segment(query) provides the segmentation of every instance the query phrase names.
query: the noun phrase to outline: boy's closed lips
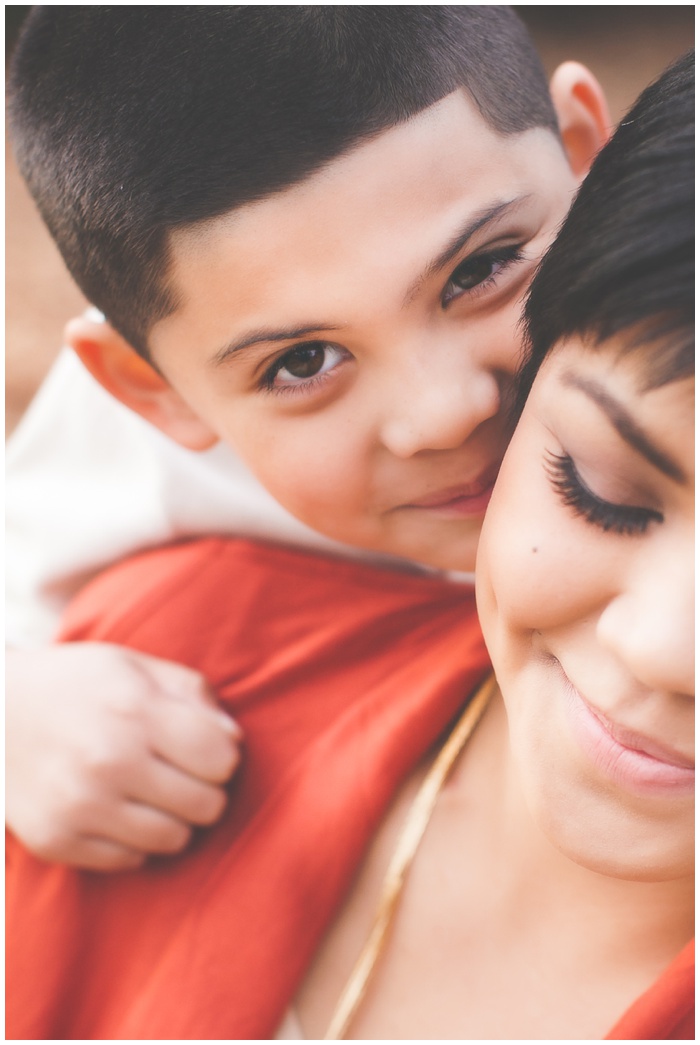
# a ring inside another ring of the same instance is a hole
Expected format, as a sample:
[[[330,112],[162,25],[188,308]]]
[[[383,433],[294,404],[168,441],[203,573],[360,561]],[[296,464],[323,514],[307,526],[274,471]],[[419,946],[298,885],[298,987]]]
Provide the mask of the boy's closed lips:
[[[407,503],[398,506],[397,511],[403,511],[413,509],[460,516],[477,517],[483,516],[491,496],[500,462],[489,468],[472,483],[458,484],[414,499]]]

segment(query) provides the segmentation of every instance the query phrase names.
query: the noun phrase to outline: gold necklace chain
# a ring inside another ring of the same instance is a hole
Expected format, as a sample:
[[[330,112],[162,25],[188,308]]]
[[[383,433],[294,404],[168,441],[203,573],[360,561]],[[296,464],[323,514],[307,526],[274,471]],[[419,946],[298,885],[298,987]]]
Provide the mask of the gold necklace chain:
[[[323,1040],[339,1040],[343,1038],[363,999],[372,973],[381,954],[407,875],[427,826],[438,796],[446,778],[477,725],[496,687],[495,677],[491,676],[482,683],[465,709],[433,763],[412,803],[384,879],[372,929],[340,997]]]

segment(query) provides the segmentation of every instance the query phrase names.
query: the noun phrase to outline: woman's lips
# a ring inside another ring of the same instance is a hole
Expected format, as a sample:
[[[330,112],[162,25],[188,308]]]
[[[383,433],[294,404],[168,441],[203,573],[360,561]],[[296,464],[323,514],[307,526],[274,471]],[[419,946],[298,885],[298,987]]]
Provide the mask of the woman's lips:
[[[656,741],[616,724],[587,702],[567,678],[568,707],[575,736],[584,752],[604,775],[627,790],[638,793],[662,795],[676,794],[681,795],[692,794],[694,790],[694,761]]]
[[[440,514],[463,516],[479,516],[483,514],[490,500],[498,471],[498,466],[491,466],[471,483],[448,487],[399,506],[400,510],[413,509],[434,512]]]
[[[628,749],[637,751],[649,757],[680,768],[694,770],[694,760],[683,755],[649,738],[643,737],[611,722],[603,715],[594,708],[589,706],[592,713],[598,718],[602,725],[620,745]]]

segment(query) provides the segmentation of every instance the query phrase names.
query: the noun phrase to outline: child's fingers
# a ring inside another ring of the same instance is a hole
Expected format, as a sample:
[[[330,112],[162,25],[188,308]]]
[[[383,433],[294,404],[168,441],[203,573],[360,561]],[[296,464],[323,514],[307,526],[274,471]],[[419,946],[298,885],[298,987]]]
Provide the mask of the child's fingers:
[[[240,758],[240,729],[221,709],[210,706],[167,698],[154,704],[150,711],[152,731],[150,739],[152,751],[163,759],[186,773],[211,783],[222,783],[229,779]]]
[[[84,869],[100,872],[108,872],[134,870],[142,866],[147,857],[146,853],[107,839],[94,837],[81,837],[74,840],[70,848],[62,847],[59,855],[55,858],[61,862]],[[44,858],[48,860],[54,859],[48,853]]]
[[[156,697],[149,708],[152,731],[150,737],[151,749],[167,762],[171,763],[186,773],[212,783],[222,783],[229,778],[239,761],[242,732],[235,720],[222,709],[203,675],[178,663],[165,661],[139,654],[134,660],[135,668],[157,688],[151,694]]]
[[[121,803],[111,811],[107,830],[98,818],[94,824],[87,823],[84,837],[97,841],[102,840],[145,854],[173,854],[179,852],[187,846],[192,834],[192,827],[176,817],[139,802],[127,801]]]
[[[139,768],[138,777],[130,782],[132,799],[177,817],[188,823],[202,826],[211,824],[218,820],[226,806],[227,796],[223,788],[207,782],[182,771],[158,758],[151,758],[147,764]]]
[[[154,683],[160,692],[175,699],[213,708],[219,707],[218,702],[207,681],[201,673],[174,661],[163,660],[132,651],[126,651],[132,665],[150,685]],[[239,729],[230,717],[229,722],[234,730]]]

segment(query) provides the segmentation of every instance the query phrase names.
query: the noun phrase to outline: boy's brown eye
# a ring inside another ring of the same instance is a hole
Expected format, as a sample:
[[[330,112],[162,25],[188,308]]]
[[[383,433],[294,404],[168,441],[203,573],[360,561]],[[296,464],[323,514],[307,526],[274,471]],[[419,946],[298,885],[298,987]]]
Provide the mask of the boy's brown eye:
[[[454,270],[446,286],[442,296],[442,307],[447,307],[452,300],[473,291],[478,293],[481,288],[486,289],[496,285],[497,281],[509,266],[522,260],[523,256],[521,247],[518,243],[495,248],[484,253],[467,258]]]
[[[326,346],[318,342],[304,345],[294,349],[288,353],[279,361],[283,364],[281,368],[292,376],[303,379],[315,376],[323,367],[326,355]]]
[[[486,280],[492,275],[494,267],[494,260],[491,254],[467,260],[453,272],[452,282],[461,289],[470,289]]]
[[[349,353],[341,347],[324,341],[316,341],[302,344],[291,349],[278,358],[263,376],[261,382],[261,387],[269,390],[286,391],[309,391],[349,358]]]

